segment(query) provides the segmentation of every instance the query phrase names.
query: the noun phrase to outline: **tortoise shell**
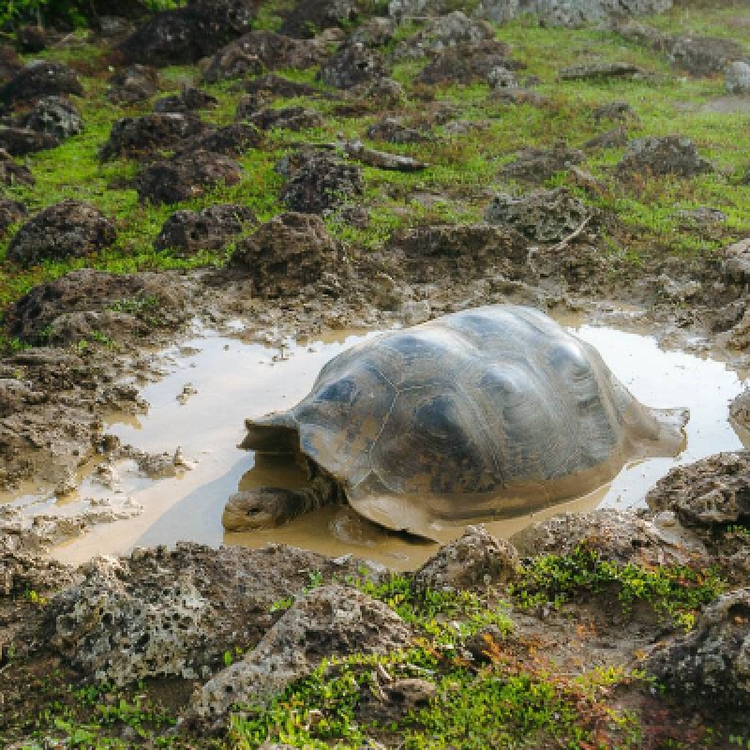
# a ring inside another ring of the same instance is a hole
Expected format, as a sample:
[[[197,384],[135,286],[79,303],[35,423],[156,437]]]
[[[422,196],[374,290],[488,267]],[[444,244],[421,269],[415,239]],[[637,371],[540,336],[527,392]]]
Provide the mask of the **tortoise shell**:
[[[389,332],[356,346],[332,359],[321,371],[308,396],[290,410],[246,422],[248,433],[241,447],[268,452],[301,452],[314,466],[336,482],[355,511],[383,526],[429,537],[441,524],[523,513],[590,492],[613,478],[626,462],[649,455],[673,455],[684,445],[685,410],[657,410],[642,406],[612,374],[597,351],[539,311],[521,306],[496,305],[459,312],[407,329]]]

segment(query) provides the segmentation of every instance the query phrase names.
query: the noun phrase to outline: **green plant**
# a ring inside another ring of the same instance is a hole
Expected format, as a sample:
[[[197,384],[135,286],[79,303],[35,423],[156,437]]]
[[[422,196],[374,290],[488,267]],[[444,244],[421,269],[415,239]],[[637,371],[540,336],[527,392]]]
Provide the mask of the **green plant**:
[[[550,602],[557,608],[576,593],[582,591],[602,592],[613,586],[624,611],[629,614],[637,600],[650,604],[656,612],[689,630],[693,625],[696,610],[715,599],[724,588],[724,583],[715,569],[699,570],[690,567],[673,565],[649,569],[633,563],[623,564],[601,558],[598,551],[579,545],[572,553],[565,555],[549,555],[536,558],[524,565],[518,581],[508,591],[521,606],[530,607]]]

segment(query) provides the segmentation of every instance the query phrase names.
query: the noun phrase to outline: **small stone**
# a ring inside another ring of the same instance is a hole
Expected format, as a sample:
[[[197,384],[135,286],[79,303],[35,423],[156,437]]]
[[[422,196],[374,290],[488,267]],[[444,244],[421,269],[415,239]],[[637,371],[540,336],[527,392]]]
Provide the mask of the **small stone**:
[[[415,586],[422,589],[463,589],[473,587],[508,583],[514,579],[520,563],[516,549],[506,541],[493,537],[481,526],[468,526],[461,538],[444,546],[436,555],[429,560],[415,573],[413,581]]]
[[[731,62],[726,70],[725,79],[726,90],[731,94],[745,94],[750,93],[750,63],[742,61]]]

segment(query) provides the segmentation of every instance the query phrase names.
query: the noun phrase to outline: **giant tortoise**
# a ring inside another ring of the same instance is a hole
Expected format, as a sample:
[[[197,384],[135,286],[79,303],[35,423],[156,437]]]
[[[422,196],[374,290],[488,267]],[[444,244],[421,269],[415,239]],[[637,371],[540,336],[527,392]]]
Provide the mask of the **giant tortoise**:
[[[479,519],[524,513],[593,491],[614,477],[626,462],[652,455],[675,455],[684,443],[685,410],[658,410],[641,405],[614,376],[595,349],[534,308],[498,304],[459,312],[410,328],[387,333],[349,349],[331,360],[321,371],[309,395],[291,409],[246,422],[247,434],[241,447],[261,452],[293,454],[306,464],[311,481],[309,491],[290,491],[268,488],[232,496],[223,515],[228,529],[268,527],[328,502],[347,502],[362,516],[385,527],[430,538],[436,527]]]

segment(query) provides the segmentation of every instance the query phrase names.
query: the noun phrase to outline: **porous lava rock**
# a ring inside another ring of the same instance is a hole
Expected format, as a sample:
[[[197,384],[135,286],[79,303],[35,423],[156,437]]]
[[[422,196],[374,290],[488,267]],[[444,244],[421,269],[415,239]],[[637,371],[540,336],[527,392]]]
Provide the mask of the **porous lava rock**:
[[[333,55],[322,65],[317,77],[324,83],[338,89],[350,89],[389,75],[389,71],[384,57],[377,51],[371,49],[360,43],[354,43],[346,45]]]
[[[12,199],[0,197],[0,238],[4,235],[9,227],[25,218],[28,212],[25,204]]]
[[[177,150],[178,154],[187,154],[197,151],[203,151],[235,157],[239,156],[254,148],[258,148],[262,144],[263,136],[259,129],[252,124],[244,123],[236,123],[212,130],[208,129],[203,133],[188,139],[180,144]]]
[[[496,40],[486,40],[481,42],[461,44],[441,51],[434,58],[417,76],[416,82],[429,85],[453,83],[467,84],[479,81],[486,81],[493,69],[502,68],[509,70],[519,70],[520,64],[510,58],[510,48],[505,44]]]
[[[348,164],[335,155],[321,151],[304,150],[293,154],[285,160],[288,165],[288,178],[282,190],[281,198],[287,207],[293,211],[317,214],[337,207],[363,193],[364,186],[360,168],[354,165]]]
[[[646,663],[646,670],[671,691],[694,704],[704,705],[708,702],[714,708],[746,712],[750,706],[750,589],[743,588],[721,596],[705,610],[693,631],[671,643],[663,644],[651,653]]]
[[[750,93],[750,63],[742,61],[733,61],[727,67],[725,73],[725,87],[729,94],[745,94]]]
[[[189,210],[177,211],[168,218],[162,227],[154,245],[157,250],[162,251],[169,249],[176,250],[181,254],[190,255],[202,250],[217,250],[222,248],[234,237],[240,234],[249,226],[257,222],[254,212],[249,207],[232,204],[216,204],[205,208],[198,212]]]
[[[386,117],[370,125],[367,131],[367,137],[373,140],[377,140],[397,144],[408,144],[421,143],[430,140],[429,135],[422,131],[412,127],[405,125],[401,119],[394,117]]]
[[[215,549],[199,545],[181,543],[175,548],[137,549],[127,558],[98,557],[82,569],[86,578],[78,585],[68,588],[50,602],[50,617],[54,630],[52,645],[64,659],[92,679],[124,685],[149,677],[177,676],[189,679],[205,679],[222,666],[224,651],[253,648],[274,624],[273,602],[299,594],[309,582],[308,572],[316,571],[329,581],[333,574],[356,575],[355,563],[337,565],[322,556],[276,545],[257,551],[234,546]],[[317,646],[311,641],[308,645],[312,659]],[[333,623],[322,616],[319,627]],[[323,634],[311,625],[310,636]],[[305,608],[311,618],[322,613]]]
[[[393,38],[397,29],[397,25],[394,20],[386,17],[374,17],[354,30],[347,40],[348,43],[361,43],[368,47],[381,47],[389,43]]]
[[[429,19],[424,27],[411,36],[396,45],[392,54],[394,60],[398,61],[413,60],[419,59],[433,53],[438,53],[448,48],[468,43],[474,43],[494,39],[495,33],[491,25],[483,20],[469,18],[462,11],[458,10],[445,15]]]
[[[47,46],[47,34],[44,28],[40,26],[28,25],[17,30],[16,35],[16,44],[19,51],[24,54],[36,54],[43,51]]]
[[[339,271],[342,260],[341,248],[328,232],[321,218],[311,214],[288,212],[272,219],[259,227],[253,235],[239,242],[231,259],[231,265],[247,269],[252,279],[256,293],[274,297],[296,292],[302,287],[317,282],[325,271]]]
[[[53,281],[37,285],[19,300],[9,312],[9,323],[14,335],[23,341],[37,345],[41,343],[64,344],[80,340],[93,331],[98,331],[118,340],[124,334],[142,335],[155,327],[174,328],[183,322],[188,315],[183,288],[171,277],[163,273],[116,274],[92,269],[81,269],[68,273]]]
[[[122,104],[131,104],[147,100],[156,94],[158,90],[158,74],[154,68],[138,64],[133,64],[114,74],[109,80],[110,88],[107,94],[107,99],[113,103]]]
[[[601,558],[622,564],[633,563],[648,566],[675,564],[705,566],[710,561],[702,540],[690,530],[681,526],[672,513],[661,514],[652,520],[642,518],[632,513],[609,509],[601,509],[586,513],[563,513],[541,522],[535,523],[511,537],[510,541],[522,557],[534,557],[540,555],[569,555],[579,547],[596,552]]]
[[[316,33],[332,27],[343,28],[357,21],[360,13],[359,0],[297,0],[292,8],[286,15],[280,30],[281,34],[304,39],[314,37]]]
[[[83,94],[83,89],[76,73],[69,67],[61,63],[41,60],[37,60],[29,63],[21,70],[0,90],[0,101],[7,105],[13,105],[19,103],[29,103],[46,96],[61,96],[67,94],[79,96]]]
[[[268,95],[272,97],[291,98],[295,97],[312,96],[320,93],[319,89],[306,83],[291,80],[275,74],[272,73],[263,75],[244,83],[243,87],[246,92],[251,95]]]
[[[491,224],[508,226],[531,240],[545,243],[558,242],[573,233],[593,213],[586,205],[564,188],[557,188],[553,190],[539,190],[518,197],[503,193],[495,196],[484,213],[484,220]]]
[[[115,224],[96,207],[88,203],[71,199],[66,199],[45,209],[29,220],[20,228],[9,244],[7,252],[7,258],[25,267],[35,265],[46,260],[58,260],[89,255],[111,246],[116,240]]]
[[[192,86],[187,86],[177,94],[159,99],[154,103],[153,111],[156,113],[164,113],[168,112],[184,114],[206,109],[214,109],[219,103],[217,98],[207,92]]]
[[[174,148],[183,140],[206,132],[209,126],[193,115],[180,113],[156,113],[137,117],[128,117],[117,120],[113,126],[108,140],[101,148],[100,153],[101,159],[110,159],[118,157],[135,157],[151,154],[157,151]]]
[[[230,157],[207,151],[199,151],[192,153],[181,154],[171,158],[158,161],[145,168],[136,179],[136,187],[140,200],[155,203],[176,203],[204,195],[206,191],[220,184],[233,185],[240,182],[244,174],[241,166]]]
[[[653,15],[667,10],[672,7],[672,0],[479,0],[474,11],[475,16],[497,23],[503,23],[524,15],[533,14],[545,25],[575,27],[644,15]],[[389,14],[397,18],[446,14],[456,5],[450,0],[389,0]]]
[[[690,464],[673,467],[666,476],[659,480],[646,496],[646,502],[651,510],[660,511],[669,510],[676,514],[684,525],[695,527],[719,527],[735,524],[750,524],[750,451],[740,451],[717,454]]]
[[[0,596],[9,596],[22,595],[30,591],[45,593],[59,589],[71,583],[75,576],[75,569],[53,560],[49,560],[37,555],[30,555],[4,549],[0,544]]]
[[[541,183],[547,180],[559,172],[567,171],[570,167],[582,164],[585,160],[585,155],[581,150],[558,146],[550,149],[527,148],[517,153],[514,160],[502,168],[501,173],[503,177],[531,183]]]
[[[210,83],[218,81],[261,74],[269,70],[293,68],[298,69],[308,68],[321,62],[327,54],[325,46],[314,40],[304,40],[294,39],[271,31],[259,30],[251,32],[216,52],[212,57],[203,74],[204,80]]]
[[[588,140],[582,145],[586,150],[601,149],[621,148],[628,145],[629,137],[627,128],[622,125],[604,132]]]
[[[729,64],[736,61],[750,61],[750,55],[739,42],[726,38],[688,35],[672,37],[666,46],[670,62],[677,67],[695,76],[704,77],[717,75],[723,73]]]
[[[713,164],[700,156],[691,139],[677,135],[660,137],[648,137],[631,141],[617,168],[618,173],[623,176],[646,175],[664,176],[671,175],[687,178],[714,171]]]
[[[733,400],[730,406],[730,416],[734,421],[746,430],[750,431],[750,388],[747,388]]]
[[[8,126],[0,126],[0,148],[6,151],[13,156],[20,156],[54,148],[60,145],[59,139],[51,134],[25,128]]]
[[[0,185],[9,186],[18,185],[33,186],[35,183],[35,179],[29,169],[25,166],[15,161],[7,150],[0,148]]]
[[[630,121],[634,122],[638,120],[637,114],[633,108],[628,102],[620,101],[617,101],[597,106],[592,112],[593,119],[598,124],[603,120],[609,120],[624,123]]]
[[[73,103],[63,97],[55,96],[49,96],[38,100],[31,111],[25,119],[24,124],[26,128],[51,135],[60,140],[64,140],[83,131],[83,121],[79,110]]]
[[[520,564],[518,555],[514,547],[506,541],[494,537],[481,526],[468,526],[465,533],[457,540],[442,547],[438,553],[424,564],[414,575],[413,584],[416,588],[437,590],[450,589],[459,590],[480,586],[485,587],[492,584],[504,584],[513,580]]]
[[[529,249],[529,241],[513,230],[484,223],[460,225],[431,225],[398,230],[390,237],[384,249],[399,267],[408,269],[412,279],[427,283],[447,274],[453,279],[466,274],[486,273],[490,270],[499,271],[511,278],[517,278],[526,266]]]
[[[301,106],[296,106],[279,109],[266,108],[250,116],[248,121],[264,131],[274,128],[281,128],[298,131],[303,129],[322,126],[324,122],[322,115],[315,110],[305,108]]]
[[[158,13],[149,21],[139,28],[119,46],[127,61],[160,67],[170,65],[191,64],[212,54],[238,37],[248,32],[257,14],[256,3],[245,0],[192,0],[186,5],[177,9]]]
[[[197,716],[212,720],[221,719],[235,703],[262,704],[283,691],[288,685],[312,672],[323,659],[340,658],[353,654],[385,654],[408,647],[412,637],[409,629],[399,616],[383,603],[372,599],[356,589],[330,584],[316,589],[296,601],[254,649],[242,659],[221,672],[201,688],[192,705],[192,710]]]

